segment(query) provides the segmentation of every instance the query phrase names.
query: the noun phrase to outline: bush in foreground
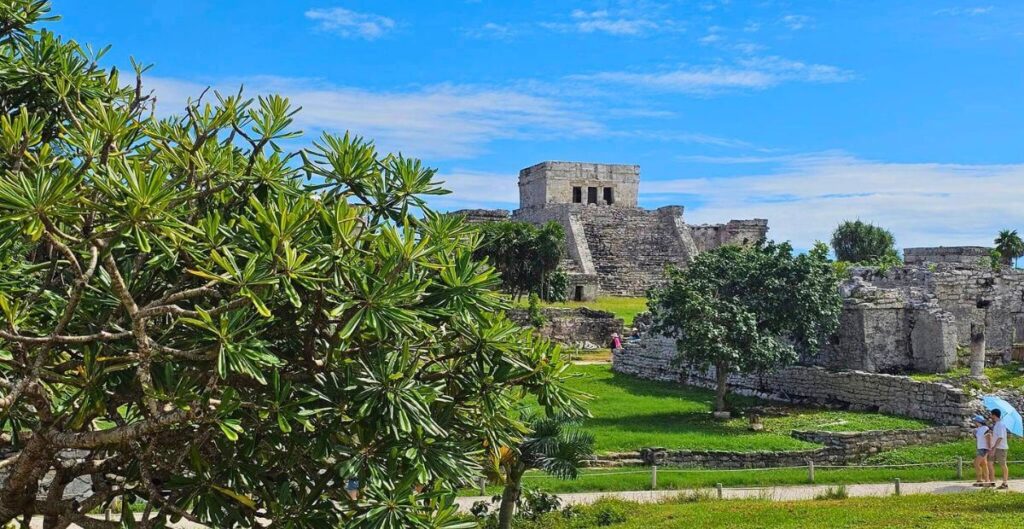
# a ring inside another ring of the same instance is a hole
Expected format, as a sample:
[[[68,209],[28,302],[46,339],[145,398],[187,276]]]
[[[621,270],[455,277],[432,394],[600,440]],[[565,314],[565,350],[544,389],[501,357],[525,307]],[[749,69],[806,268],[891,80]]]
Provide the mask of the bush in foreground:
[[[98,65],[99,55],[32,26],[49,11],[46,1],[4,0],[0,5],[0,357],[0,524],[43,515],[45,527],[120,527],[122,522],[89,519],[85,514],[114,503],[145,505],[139,527],[156,527],[178,517],[215,527],[252,527],[259,523],[304,528],[369,527],[449,527],[458,522],[449,501],[454,488],[479,476],[486,452],[518,445],[523,427],[508,412],[531,392],[547,410],[575,410],[572,394],[561,386],[564,366],[557,349],[504,320],[495,271],[471,258],[478,236],[459,220],[431,213],[423,198],[445,192],[418,160],[378,153],[370,142],[325,134],[310,150],[286,152],[278,142],[298,137],[291,123],[296,110],[280,96],[251,99],[210,93],[190,103],[181,117],[155,119],[138,67],[133,85]],[[69,483],[89,479],[93,494],[82,500],[62,497]]]

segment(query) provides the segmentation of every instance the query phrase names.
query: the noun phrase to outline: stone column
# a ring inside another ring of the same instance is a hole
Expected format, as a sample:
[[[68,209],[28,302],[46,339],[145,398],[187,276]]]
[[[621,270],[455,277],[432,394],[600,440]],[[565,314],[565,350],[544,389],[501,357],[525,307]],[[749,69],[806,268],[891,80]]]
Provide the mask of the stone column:
[[[985,357],[985,328],[984,324],[971,323],[970,348],[970,377],[978,379],[984,379]]]

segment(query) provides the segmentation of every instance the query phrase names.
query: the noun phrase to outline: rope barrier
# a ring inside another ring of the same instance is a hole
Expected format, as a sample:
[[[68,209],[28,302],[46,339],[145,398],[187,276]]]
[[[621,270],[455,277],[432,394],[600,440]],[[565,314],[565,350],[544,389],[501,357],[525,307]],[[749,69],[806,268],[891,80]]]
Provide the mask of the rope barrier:
[[[892,464],[864,465],[814,465],[817,470],[845,470],[868,469],[893,469],[923,467],[936,467],[949,466],[954,469],[957,464],[957,459],[947,461],[941,461],[918,463]],[[658,467],[658,474],[664,474],[668,473],[677,474],[737,472],[747,472],[808,469],[810,465],[801,465],[797,466],[769,467],[724,469],[688,468],[672,468]],[[581,473],[580,478],[625,475],[650,475],[651,471],[649,467],[643,470],[622,471],[618,470],[605,472],[601,471]],[[545,474],[526,474],[523,479],[559,479],[555,476]],[[1007,464],[1024,464],[1024,460],[1007,461]]]

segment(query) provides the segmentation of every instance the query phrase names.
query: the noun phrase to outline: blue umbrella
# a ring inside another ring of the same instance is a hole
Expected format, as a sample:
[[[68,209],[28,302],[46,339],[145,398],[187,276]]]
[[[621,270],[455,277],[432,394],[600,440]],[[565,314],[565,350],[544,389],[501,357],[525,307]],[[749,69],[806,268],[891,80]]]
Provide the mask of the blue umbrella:
[[[999,409],[1001,413],[1000,421],[1004,424],[1008,431],[1018,436],[1024,437],[1024,421],[1018,411],[1010,404],[1001,398],[994,396],[984,396],[982,399],[983,404],[987,410]]]

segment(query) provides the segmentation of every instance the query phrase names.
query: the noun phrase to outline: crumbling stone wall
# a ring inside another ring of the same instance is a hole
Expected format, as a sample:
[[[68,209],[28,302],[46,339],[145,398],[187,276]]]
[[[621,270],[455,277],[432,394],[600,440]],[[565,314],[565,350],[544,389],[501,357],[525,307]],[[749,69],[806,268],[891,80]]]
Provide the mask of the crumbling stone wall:
[[[817,366],[793,366],[758,375],[730,375],[728,382],[733,392],[783,402],[842,406],[928,420],[941,424],[953,425],[961,424],[979,408],[979,403],[973,396],[960,389],[947,384],[917,381],[908,377],[851,370],[833,371]],[[622,350],[613,354],[613,371],[652,380],[686,383],[692,385],[711,388],[715,385],[714,371],[703,372],[679,365],[674,341],[664,337],[649,335],[638,341],[627,342]]]
[[[765,451],[749,452],[694,450],[671,450],[663,448],[645,448],[639,451],[638,456],[647,465],[692,467],[728,469],[790,467],[806,465],[809,460],[818,465],[844,465],[857,464],[877,453],[910,446],[917,446],[956,441],[969,435],[969,431],[961,426],[941,426],[918,430],[905,430],[850,432],[793,431],[791,435],[796,438],[826,446],[817,449],[788,451]]]
[[[843,307],[837,332],[818,355],[805,361],[835,369],[852,369],[883,373],[918,372],[945,372],[955,366],[957,338],[955,317],[918,289],[904,290],[878,287],[858,276],[842,284]]]
[[[592,310],[585,308],[542,308],[541,313],[545,320],[544,325],[537,332],[543,336],[563,344],[575,346],[588,343],[601,347],[607,347],[610,343],[612,333],[623,334],[624,326],[624,321],[610,312]],[[507,314],[511,320],[523,326],[530,326],[529,313],[523,309],[512,309]]]
[[[750,219],[748,220],[732,220],[724,224],[707,224],[690,226],[689,229],[698,251],[705,251],[729,244],[746,245],[756,243],[765,238],[767,231],[767,219]]]
[[[926,262],[919,264],[891,268],[883,272],[873,268],[859,268],[852,271],[854,281],[861,281],[880,289],[888,289],[899,296],[935,307],[949,314],[956,344],[963,348],[969,346],[971,325],[985,325],[986,349],[1007,359],[1014,343],[1024,342],[1024,271],[1005,267],[994,269],[987,262],[984,266]]]
[[[969,246],[941,247],[929,247],[907,248],[903,249],[905,265],[922,265],[930,263],[941,263],[974,266],[987,266],[991,263],[990,254],[991,249],[987,247]]]
[[[494,222],[510,220],[511,212],[503,209],[463,209],[450,212],[451,214],[464,216],[466,221],[472,223]]]

